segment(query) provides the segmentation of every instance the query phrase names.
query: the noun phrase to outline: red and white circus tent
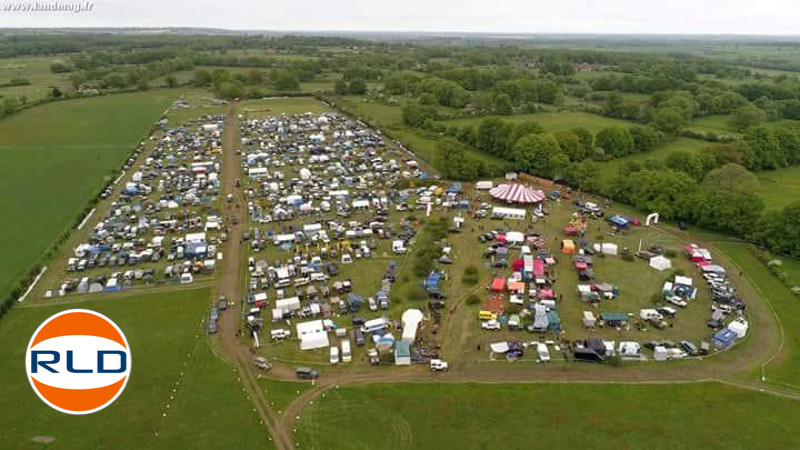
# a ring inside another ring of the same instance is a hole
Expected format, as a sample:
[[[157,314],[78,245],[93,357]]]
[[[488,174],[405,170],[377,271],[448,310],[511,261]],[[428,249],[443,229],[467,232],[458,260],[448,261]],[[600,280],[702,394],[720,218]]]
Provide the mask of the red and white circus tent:
[[[508,183],[504,184],[501,184],[489,191],[490,195],[497,200],[509,203],[516,203],[527,204],[540,202],[545,198],[545,194],[541,191],[532,189],[517,183]]]

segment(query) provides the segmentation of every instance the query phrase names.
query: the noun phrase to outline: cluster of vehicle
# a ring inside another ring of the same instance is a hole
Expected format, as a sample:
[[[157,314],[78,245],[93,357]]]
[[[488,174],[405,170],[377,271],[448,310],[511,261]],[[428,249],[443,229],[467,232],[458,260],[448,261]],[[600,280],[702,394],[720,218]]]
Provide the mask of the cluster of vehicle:
[[[741,313],[745,310],[746,306],[745,302],[739,296],[737,290],[724,273],[714,272],[707,272],[702,275],[711,289],[712,302],[711,313],[711,317],[707,323],[708,326],[713,329],[720,329],[724,327],[724,317],[735,312]]]

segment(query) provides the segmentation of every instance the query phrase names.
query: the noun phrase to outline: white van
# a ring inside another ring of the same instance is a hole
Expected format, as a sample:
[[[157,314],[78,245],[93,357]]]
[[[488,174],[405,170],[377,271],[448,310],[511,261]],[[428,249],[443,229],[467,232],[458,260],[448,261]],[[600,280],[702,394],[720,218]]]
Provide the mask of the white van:
[[[311,281],[325,281],[329,278],[324,273],[320,272],[314,272],[310,274],[310,277]]]
[[[339,349],[337,346],[334,346],[330,347],[330,363],[331,365],[335,365],[339,363]]]
[[[342,362],[347,363],[348,363],[352,361],[352,357],[350,341],[349,340],[345,340],[341,342],[341,346]]]
[[[387,318],[383,317],[367,321],[363,324],[361,328],[362,332],[366,333],[370,333],[383,328],[386,328],[389,322]]]
[[[537,344],[537,351],[540,363],[541,362],[549,362],[551,358],[550,359],[550,354],[546,344],[541,342],[540,342],[538,343]]]

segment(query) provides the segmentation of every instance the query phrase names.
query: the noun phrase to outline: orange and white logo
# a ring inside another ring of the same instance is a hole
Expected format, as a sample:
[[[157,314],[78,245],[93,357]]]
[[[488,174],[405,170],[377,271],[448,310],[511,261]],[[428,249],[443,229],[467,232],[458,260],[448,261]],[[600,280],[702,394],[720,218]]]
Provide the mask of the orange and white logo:
[[[123,391],[129,378],[131,369],[131,352],[125,336],[119,327],[107,317],[94,311],[82,309],[72,309],[55,314],[42,323],[33,335],[27,347],[26,360],[26,369],[31,386],[40,398],[51,407],[64,413],[78,415],[89,414],[100,410],[111,404]]]

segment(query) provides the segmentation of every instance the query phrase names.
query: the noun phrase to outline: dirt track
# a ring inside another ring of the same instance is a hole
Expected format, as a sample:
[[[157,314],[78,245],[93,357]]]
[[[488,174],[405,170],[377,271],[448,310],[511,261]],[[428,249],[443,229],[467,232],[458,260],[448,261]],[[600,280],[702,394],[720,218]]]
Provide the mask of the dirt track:
[[[323,374],[314,387],[298,396],[279,417],[270,407],[256,381],[256,370],[253,364],[247,341],[238,336],[242,317],[244,260],[242,234],[247,222],[245,202],[242,193],[235,185],[235,179],[240,176],[240,159],[236,154],[239,132],[235,103],[231,103],[227,114],[223,148],[222,197],[233,194],[233,201],[224,203],[224,213],[231,219],[236,218],[239,224],[233,225],[229,220],[228,239],[223,250],[224,258],[218,277],[214,295],[225,294],[235,305],[221,315],[219,335],[224,353],[236,367],[244,387],[264,423],[268,428],[278,449],[291,450],[295,448],[293,432],[296,420],[304,407],[321,393],[336,386],[384,382],[474,382],[485,383],[510,382],[659,383],[716,381],[799,400],[797,392],[776,390],[761,383],[749,381],[762,364],[781,347],[781,337],[776,320],[753,287],[740,275],[732,273],[732,278],[749,302],[749,312],[756,326],[752,327],[746,345],[737,346],[730,354],[713,356],[709,361],[666,364],[644,363],[615,368],[573,363],[554,363],[546,367],[528,363],[509,364],[505,362],[481,363],[468,362],[469,349],[450,356],[452,371],[444,374],[432,374],[420,366],[376,374],[366,366],[359,372],[339,374]],[[276,365],[268,376],[276,379],[295,380],[292,367]],[[444,315],[443,331],[458,327],[463,330],[463,324],[452,319],[457,316],[453,312]],[[729,267],[733,267],[721,253],[717,252],[721,263]],[[687,240],[688,235],[661,228],[664,233],[679,234]],[[463,301],[456,301],[454,308],[458,308]]]
[[[241,191],[236,187],[235,181],[240,171],[239,158],[236,152],[239,133],[239,128],[236,110],[236,103],[232,103],[228,110],[225,121],[225,132],[223,136],[222,186],[221,195],[226,198],[228,194],[233,194],[233,201],[224,203],[224,211],[228,218],[228,239],[223,248],[223,261],[216,285],[213,301],[217,299],[219,294],[224,294],[234,305],[222,313],[219,328],[219,336],[223,350],[237,369],[242,383],[261,418],[262,422],[268,427],[278,449],[292,448],[291,435],[286,435],[278,425],[277,415],[271,410],[258,385],[251,355],[247,346],[241,343],[238,336],[244,302],[242,296],[243,252],[243,230],[246,225],[244,213],[246,209]]]

